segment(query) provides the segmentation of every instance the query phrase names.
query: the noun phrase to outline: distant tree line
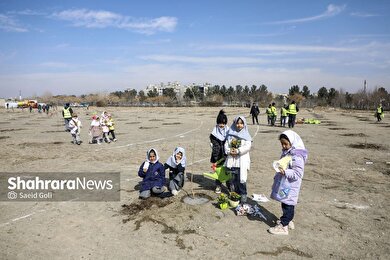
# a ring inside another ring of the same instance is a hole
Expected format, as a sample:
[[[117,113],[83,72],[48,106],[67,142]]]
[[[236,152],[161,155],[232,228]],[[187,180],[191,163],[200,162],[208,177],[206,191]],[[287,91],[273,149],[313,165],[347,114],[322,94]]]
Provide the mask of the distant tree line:
[[[390,95],[386,89],[382,87],[377,87],[372,90],[360,90],[355,93],[351,93],[333,88],[322,87],[315,93],[311,93],[309,87],[305,85],[301,87],[294,85],[289,88],[286,94],[274,94],[268,90],[267,86],[263,85],[258,86],[254,85],[250,86],[246,86],[236,85],[236,86],[214,85],[206,91],[200,87],[196,86],[187,88],[183,96],[178,96],[173,88],[165,88],[161,96],[156,89],[148,91],[146,94],[144,90],[138,91],[134,89],[121,91],[117,91],[106,94],[100,93],[77,96],[73,95],[60,95],[54,96],[49,93],[45,93],[42,97],[37,97],[43,102],[61,105],[65,103],[80,103],[85,102],[92,105],[103,106],[185,106],[193,105],[206,106],[248,106],[254,102],[258,103],[262,108],[273,102],[275,102],[277,106],[281,106],[293,100],[303,107],[327,106],[344,108],[349,109],[374,109],[380,102],[386,110],[390,108]]]

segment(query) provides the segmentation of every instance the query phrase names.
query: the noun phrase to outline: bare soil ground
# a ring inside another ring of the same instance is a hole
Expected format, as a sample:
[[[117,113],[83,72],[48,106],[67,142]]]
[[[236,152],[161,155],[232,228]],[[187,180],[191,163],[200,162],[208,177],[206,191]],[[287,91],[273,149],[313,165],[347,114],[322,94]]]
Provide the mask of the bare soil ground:
[[[0,110],[0,163],[2,172],[96,172],[117,171],[121,172],[120,202],[0,202],[0,259],[7,259],[177,259],[186,257],[192,259],[298,259],[303,258],[326,259],[388,259],[390,254],[389,218],[390,164],[390,125],[386,116],[382,123],[376,123],[371,111],[345,111],[330,109],[301,110],[297,118],[317,118],[323,122],[319,125],[298,124],[294,129],[302,137],[309,152],[309,157],[294,220],[296,227],[288,236],[271,236],[267,230],[281,214],[280,202],[272,201],[259,204],[267,220],[256,217],[236,216],[232,209],[220,210],[215,203],[214,182],[203,177],[202,173],[210,171],[210,158],[209,134],[215,123],[218,108],[108,108],[116,121],[117,143],[94,145],[88,144],[88,127],[93,110],[101,113],[103,109],[91,108],[87,110],[76,108],[84,125],[81,136],[84,143],[80,146],[71,144],[71,135],[63,131],[63,121],[59,111],[55,112],[50,116],[18,110],[13,111]],[[155,147],[160,153],[160,161],[165,162],[176,146],[185,147],[187,154],[187,179],[183,190],[177,197],[163,198],[152,198],[146,201],[139,201],[137,188],[140,180],[136,172],[144,159],[147,148]],[[281,148],[277,138],[284,128],[267,126],[263,108],[259,126],[250,124],[249,129],[254,139],[251,152],[251,169],[248,175],[248,194],[262,193],[269,197],[274,173],[270,164],[280,156]],[[194,193],[213,199],[204,205],[190,205],[183,202],[183,198]],[[230,124],[234,116],[240,114],[245,115],[251,124],[248,108],[225,108]]]

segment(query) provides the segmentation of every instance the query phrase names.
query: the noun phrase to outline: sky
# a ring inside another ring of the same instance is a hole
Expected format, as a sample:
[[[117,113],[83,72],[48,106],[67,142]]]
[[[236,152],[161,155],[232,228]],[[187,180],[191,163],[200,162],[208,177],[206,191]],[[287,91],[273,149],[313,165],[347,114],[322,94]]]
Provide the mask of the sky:
[[[285,94],[292,85],[308,86],[312,93],[323,87],[346,91],[354,93],[362,89],[366,79],[368,89],[383,87],[390,91],[390,0],[351,0],[341,1],[303,0],[299,1],[227,0],[198,0],[194,1],[166,0],[162,1],[74,0],[59,1],[51,0],[1,0],[0,5],[0,96],[5,98],[22,96],[45,95],[104,93],[129,89],[144,90],[147,85],[179,81],[183,85],[191,83],[233,86],[240,85],[266,85],[269,91]]]

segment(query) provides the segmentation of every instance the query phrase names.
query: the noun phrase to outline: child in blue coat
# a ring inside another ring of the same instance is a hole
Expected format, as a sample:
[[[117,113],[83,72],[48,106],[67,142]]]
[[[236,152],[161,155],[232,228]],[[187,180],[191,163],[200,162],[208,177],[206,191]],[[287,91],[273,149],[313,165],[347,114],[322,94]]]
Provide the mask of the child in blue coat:
[[[268,230],[271,234],[280,235],[288,235],[288,229],[294,229],[294,225],[292,221],[294,217],[295,206],[297,203],[300,189],[304,173],[304,166],[307,159],[308,153],[300,136],[292,130],[286,130],[279,137],[282,148],[282,153],[280,162],[284,161],[278,168],[278,172],[276,172],[272,189],[271,198],[272,198],[282,203],[281,204],[283,214],[276,226],[271,228]]]
[[[148,150],[145,162],[142,163],[139,169],[138,174],[142,179],[141,186],[139,198],[146,199],[150,197],[153,193],[158,195],[164,192],[165,188],[165,170],[163,164],[159,162],[159,157],[156,149],[152,148],[153,149]]]

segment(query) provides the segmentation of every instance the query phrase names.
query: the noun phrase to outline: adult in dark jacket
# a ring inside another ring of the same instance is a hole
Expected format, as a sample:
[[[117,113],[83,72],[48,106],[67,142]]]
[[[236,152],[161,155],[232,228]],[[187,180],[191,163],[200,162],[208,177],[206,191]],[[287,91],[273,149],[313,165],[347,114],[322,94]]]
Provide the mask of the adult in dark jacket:
[[[186,159],[185,152],[184,148],[180,147],[176,147],[172,155],[172,156],[169,157],[167,161],[164,165],[165,169],[169,169],[169,182],[168,187],[171,192],[174,196],[178,194],[179,191],[183,188],[184,184],[185,177],[184,172],[185,174]]]
[[[259,124],[258,120],[258,116],[260,112],[258,105],[255,103],[253,103],[251,108],[250,113],[252,116],[252,121],[254,125],[255,123],[255,119],[256,121],[256,123]]]
[[[138,196],[142,199],[145,199],[151,196],[152,193],[157,194],[161,194],[166,189],[164,188],[165,182],[165,170],[163,165],[159,161],[159,157],[156,149],[153,148],[149,150],[148,149],[146,159],[141,165],[139,169],[138,174],[143,179],[141,183],[140,195]]]
[[[213,129],[210,135],[210,141],[212,149],[211,157],[210,161],[212,165],[213,170],[215,171],[216,167],[222,167],[225,157],[224,146],[226,138],[226,135],[229,129],[227,125],[228,121],[224,111],[220,110],[216,120],[217,124]],[[215,193],[221,193],[221,182],[218,180],[216,180],[216,186]],[[219,162],[218,164],[217,166],[217,162]]]
[[[289,106],[288,111],[288,124],[289,128],[293,128],[295,126],[296,116],[299,110],[298,106],[296,105],[295,101],[292,101]]]

